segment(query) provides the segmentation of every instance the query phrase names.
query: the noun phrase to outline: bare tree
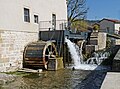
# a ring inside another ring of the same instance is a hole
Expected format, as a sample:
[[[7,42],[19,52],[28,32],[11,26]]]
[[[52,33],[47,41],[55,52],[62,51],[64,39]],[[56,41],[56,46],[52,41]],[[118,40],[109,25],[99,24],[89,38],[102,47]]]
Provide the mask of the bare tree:
[[[72,23],[76,21],[77,20],[78,22],[78,19],[83,19],[87,16],[86,15],[88,9],[86,7],[86,0],[67,0],[67,6],[68,10],[67,8],[68,16],[68,26],[70,27]]]

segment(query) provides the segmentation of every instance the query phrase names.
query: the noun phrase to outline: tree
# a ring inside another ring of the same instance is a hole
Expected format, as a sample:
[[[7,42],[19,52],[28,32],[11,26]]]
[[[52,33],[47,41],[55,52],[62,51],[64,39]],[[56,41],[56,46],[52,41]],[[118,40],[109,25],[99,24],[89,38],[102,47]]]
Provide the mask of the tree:
[[[79,19],[80,21],[80,19],[84,19],[86,16],[87,11],[88,9],[86,7],[86,0],[67,0],[67,5],[68,19],[68,27],[71,27],[72,23]]]
[[[93,30],[98,32],[100,28],[100,25],[96,23],[93,25]]]
[[[77,20],[73,22],[72,21],[71,28],[71,29],[75,29],[79,32],[80,31],[86,31],[87,27],[88,27],[87,23],[83,20]]]

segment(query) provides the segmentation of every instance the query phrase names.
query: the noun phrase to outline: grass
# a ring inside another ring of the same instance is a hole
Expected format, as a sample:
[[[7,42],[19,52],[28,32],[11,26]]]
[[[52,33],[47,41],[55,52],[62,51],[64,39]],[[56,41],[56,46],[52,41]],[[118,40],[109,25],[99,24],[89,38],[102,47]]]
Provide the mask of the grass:
[[[16,71],[14,72],[7,72],[4,74],[8,74],[20,76],[25,76],[31,74],[31,73],[22,72]]]

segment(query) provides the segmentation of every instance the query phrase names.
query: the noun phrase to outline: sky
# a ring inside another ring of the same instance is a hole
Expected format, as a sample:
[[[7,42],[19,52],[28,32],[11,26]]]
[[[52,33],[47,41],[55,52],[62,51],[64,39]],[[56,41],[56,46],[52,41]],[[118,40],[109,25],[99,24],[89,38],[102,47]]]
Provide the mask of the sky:
[[[87,19],[92,20],[101,20],[103,18],[117,19],[120,20],[120,0],[86,0],[86,5],[89,9],[87,15]]]

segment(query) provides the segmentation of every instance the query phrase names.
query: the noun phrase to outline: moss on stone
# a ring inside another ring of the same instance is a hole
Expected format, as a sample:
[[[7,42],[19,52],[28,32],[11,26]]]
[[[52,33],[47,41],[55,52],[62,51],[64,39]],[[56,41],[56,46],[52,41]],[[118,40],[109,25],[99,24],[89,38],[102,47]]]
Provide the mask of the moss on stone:
[[[25,76],[31,74],[29,73],[16,71],[14,72],[6,72],[6,74],[16,75],[19,76]]]

